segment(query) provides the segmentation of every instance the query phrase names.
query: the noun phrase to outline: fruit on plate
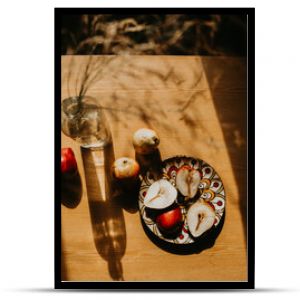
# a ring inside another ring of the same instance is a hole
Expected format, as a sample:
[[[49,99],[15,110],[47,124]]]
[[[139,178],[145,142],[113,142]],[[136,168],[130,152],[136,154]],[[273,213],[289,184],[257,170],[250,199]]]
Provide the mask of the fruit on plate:
[[[144,205],[149,208],[154,209],[164,209],[172,205],[175,201],[177,197],[177,191],[175,187],[168,181],[164,179],[159,179],[161,180],[156,181],[150,186],[144,199]]]
[[[190,233],[195,237],[198,237],[208,230],[213,226],[215,218],[215,212],[211,205],[202,201],[199,200],[189,207],[187,214],[187,222],[189,229]]]
[[[114,161],[113,168],[113,170],[114,176],[118,179],[132,178],[136,178],[139,174],[140,169],[139,165],[134,159],[126,157],[122,157]]]
[[[196,195],[200,182],[200,175],[199,171],[194,169],[190,166],[184,165],[178,170],[176,178],[176,186],[180,192],[183,196],[187,197],[187,199],[192,198]]]
[[[70,148],[62,148],[61,151],[61,170],[62,174],[66,174],[75,173],[77,170],[77,164],[75,156],[73,150]]]
[[[158,227],[162,233],[172,233],[178,229],[181,229],[182,221],[183,223],[183,218],[180,207],[176,206],[178,207],[176,207],[161,214],[156,218],[156,223]]]
[[[149,154],[156,150],[160,142],[160,140],[156,132],[153,130],[145,128],[141,128],[134,133],[133,138],[133,145],[135,149],[136,152],[140,154]]]

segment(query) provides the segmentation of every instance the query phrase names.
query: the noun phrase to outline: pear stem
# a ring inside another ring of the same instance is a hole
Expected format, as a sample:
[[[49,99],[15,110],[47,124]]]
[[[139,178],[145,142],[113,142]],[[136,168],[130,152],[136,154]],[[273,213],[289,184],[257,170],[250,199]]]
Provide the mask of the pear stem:
[[[198,223],[195,230],[197,231],[200,225],[203,218],[201,214],[199,214],[198,217]]]
[[[188,196],[191,197],[191,186],[190,186],[192,179],[191,172],[189,172],[186,180],[187,185],[188,189]]]
[[[158,194],[149,200],[149,202],[151,202],[157,198],[161,196],[159,192]]]

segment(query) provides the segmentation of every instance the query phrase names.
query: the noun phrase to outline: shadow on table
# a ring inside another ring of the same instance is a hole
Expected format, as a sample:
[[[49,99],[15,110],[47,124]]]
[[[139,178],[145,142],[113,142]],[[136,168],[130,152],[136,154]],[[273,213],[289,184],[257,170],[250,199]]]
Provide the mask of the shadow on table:
[[[121,206],[114,200],[113,193],[111,168],[114,161],[114,154],[113,145],[111,144],[102,150],[93,150],[82,148],[81,150],[85,174],[88,200],[94,239],[94,241],[97,251],[102,258],[107,261],[109,274],[113,280],[124,280],[121,260],[124,255],[126,247],[126,232],[123,212]],[[101,186],[100,181],[105,184]]]
[[[131,189],[124,189],[117,187],[116,186],[115,192],[113,196],[115,202],[121,207],[129,213],[133,214],[137,212],[138,210],[138,198],[139,194],[140,182],[136,183]],[[118,184],[114,185],[117,186],[117,185]]]
[[[74,174],[61,174],[61,204],[68,208],[73,209],[75,209],[79,204],[81,200],[82,194],[82,183],[81,178],[78,172]],[[62,239],[61,250],[61,280],[63,281],[67,281],[68,277],[67,268],[64,255],[63,245],[63,241]]]
[[[225,218],[225,212],[220,222],[217,227],[214,227],[210,230],[205,233],[192,244],[173,244],[165,241],[159,238],[152,232],[149,229],[142,220],[141,220],[145,233],[154,244],[159,247],[163,250],[174,254],[183,255],[187,255],[201,253],[201,252],[214,246],[216,240],[222,230],[224,224]]]
[[[241,59],[233,61],[231,58],[219,58],[213,62],[208,58],[202,60],[207,79],[210,89],[219,121],[222,129],[227,149],[231,162],[236,183],[237,183],[239,198],[239,205],[243,221],[244,232],[245,238],[247,235],[247,87],[246,60]]]
[[[81,200],[82,194],[82,184],[80,176],[78,172],[74,174],[61,174],[61,203],[65,206],[69,208],[76,208],[79,204]]]
[[[136,160],[139,164],[141,168],[140,172],[142,176],[145,176],[148,171],[149,173],[150,179],[154,179],[157,180],[161,178],[162,176],[162,169],[163,167],[161,155],[159,149],[155,149],[152,153],[148,154],[141,154],[136,152],[135,154],[135,158]]]

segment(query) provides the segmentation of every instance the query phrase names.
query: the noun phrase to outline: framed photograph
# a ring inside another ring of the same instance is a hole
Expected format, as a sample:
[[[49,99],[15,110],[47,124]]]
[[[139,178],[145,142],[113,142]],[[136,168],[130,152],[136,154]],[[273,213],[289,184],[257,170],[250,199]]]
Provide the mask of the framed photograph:
[[[55,289],[144,289],[149,290],[168,289],[254,289],[254,8],[72,8],[55,8]]]

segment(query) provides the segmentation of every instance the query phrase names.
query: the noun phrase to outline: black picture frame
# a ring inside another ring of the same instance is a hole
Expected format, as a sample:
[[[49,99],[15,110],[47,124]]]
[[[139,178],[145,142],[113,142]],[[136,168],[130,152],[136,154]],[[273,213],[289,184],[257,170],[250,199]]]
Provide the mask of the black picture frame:
[[[55,8],[55,47],[54,51],[55,59],[55,138],[55,199],[54,203],[55,217],[55,238],[54,243],[55,247],[54,251],[55,271],[54,285],[55,289],[89,289],[110,290],[145,290],[149,291],[158,290],[192,290],[215,289],[254,289],[255,249],[255,231],[254,220],[255,218],[254,187],[255,135],[255,70],[255,8]],[[61,187],[60,162],[61,138],[61,112],[60,108],[61,90],[61,17],[67,14],[96,14],[94,13],[109,14],[147,14],[151,13],[160,14],[164,13],[171,14],[246,14],[248,18],[247,76],[248,80],[248,144],[248,168],[247,172],[248,186],[248,225],[248,238],[247,243],[248,253],[247,257],[248,269],[248,282],[242,282],[162,282],[114,282],[61,282],[61,204],[60,199]]]

